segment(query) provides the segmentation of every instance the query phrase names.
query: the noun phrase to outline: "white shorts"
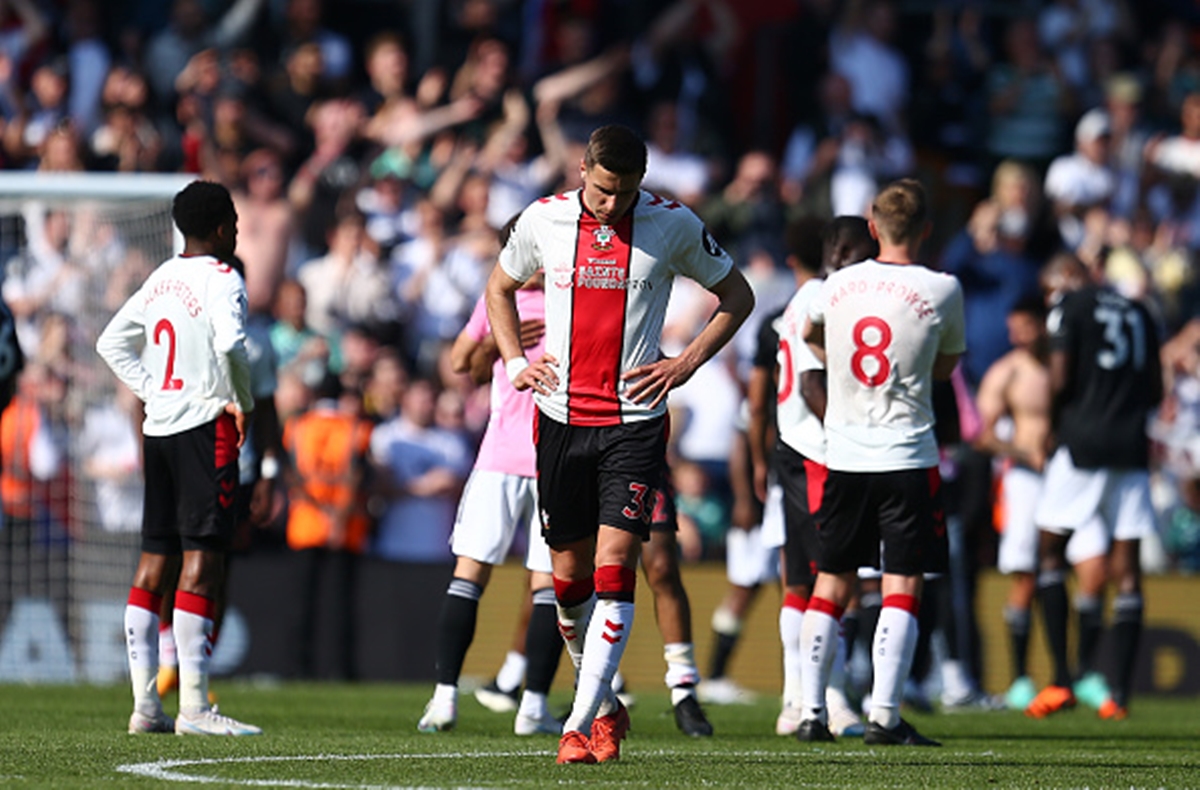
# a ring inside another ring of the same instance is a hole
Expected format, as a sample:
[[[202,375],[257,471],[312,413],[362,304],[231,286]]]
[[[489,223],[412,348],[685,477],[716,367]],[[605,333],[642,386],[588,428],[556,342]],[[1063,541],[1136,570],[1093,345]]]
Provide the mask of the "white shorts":
[[[763,508],[761,540],[764,547],[768,549],[781,549],[786,543],[786,527],[783,503],[784,494],[782,486],[772,479],[768,484],[766,501]]]
[[[743,587],[750,587],[775,580],[779,575],[779,554],[777,548],[769,548],[764,545],[761,526],[747,530],[732,528],[726,532],[726,554],[727,578],[731,584]]]
[[[1060,534],[1066,534],[1083,528],[1091,519],[1099,519],[1108,537],[1117,540],[1131,540],[1151,537],[1156,534],[1155,514],[1151,503],[1148,472],[1144,470],[1077,469],[1066,447],[1059,447],[1047,465],[1042,495],[1036,508],[1035,521],[1041,529]]]
[[[1041,474],[1022,467],[1012,467],[1005,471],[1002,488],[1004,524],[1000,537],[997,566],[1001,573],[1033,573],[1037,570],[1038,539],[1038,523],[1035,516],[1043,496],[1044,480]],[[1103,520],[1098,517],[1094,517],[1073,530],[1067,546],[1067,559],[1072,565],[1107,553],[1109,540]]]
[[[536,478],[485,470],[473,470],[466,483],[460,501],[451,540],[451,548],[454,555],[497,566],[504,562],[518,529],[528,529],[529,535],[525,563],[526,568],[535,572],[551,573],[550,552],[542,536],[538,510]]]

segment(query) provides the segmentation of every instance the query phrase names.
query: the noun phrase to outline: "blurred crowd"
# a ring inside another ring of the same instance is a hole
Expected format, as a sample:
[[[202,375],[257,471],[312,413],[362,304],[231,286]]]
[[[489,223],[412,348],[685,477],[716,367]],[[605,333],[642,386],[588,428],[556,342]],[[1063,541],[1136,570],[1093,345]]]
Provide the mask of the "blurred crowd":
[[[281,426],[311,411],[336,377],[339,407],[375,426],[368,453],[376,474],[389,477],[363,505],[376,527],[360,548],[396,560],[450,561],[446,536],[488,412],[488,391],[451,367],[448,351],[483,291],[504,223],[537,197],[578,187],[581,151],[593,127],[619,121],[642,132],[651,150],[644,188],[693,208],[747,274],[758,295],[757,311],[730,350],[672,396],[673,450],[686,558],[720,557],[725,529],[757,519],[738,480],[739,408],[761,318],[783,306],[792,292],[784,229],[798,219],[863,213],[879,185],[912,174],[929,187],[935,216],[929,263],[957,274],[965,290],[969,349],[963,367],[967,393],[1009,345],[1004,317],[1037,287],[1039,269],[1057,253],[1077,255],[1097,279],[1149,304],[1163,327],[1171,397],[1151,430],[1161,445],[1164,566],[1200,570],[1200,201],[1200,16],[1193,4],[1163,0],[1014,0],[996,3],[923,0],[341,0],[0,0],[0,167],[12,170],[192,173],[227,184],[235,195],[252,322],[264,336]],[[20,391],[46,426],[37,474],[61,474],[71,453],[85,457],[80,469],[113,496],[136,502],[136,402],[72,409],[71,385],[106,386],[84,349],[157,259],[86,214],[28,206],[20,220],[22,250],[7,249],[3,286],[29,361]],[[682,281],[674,292],[663,342],[668,353],[694,335],[713,307],[705,291]],[[136,529],[136,511],[103,503],[97,511],[105,529]]]

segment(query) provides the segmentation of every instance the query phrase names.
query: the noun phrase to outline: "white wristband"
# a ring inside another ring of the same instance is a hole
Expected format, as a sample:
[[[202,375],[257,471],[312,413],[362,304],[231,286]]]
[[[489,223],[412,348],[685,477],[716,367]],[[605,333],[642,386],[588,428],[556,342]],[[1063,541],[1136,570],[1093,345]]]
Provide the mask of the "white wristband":
[[[506,373],[511,383],[515,382],[515,378],[531,364],[525,356],[519,356],[508,360],[505,364]]]

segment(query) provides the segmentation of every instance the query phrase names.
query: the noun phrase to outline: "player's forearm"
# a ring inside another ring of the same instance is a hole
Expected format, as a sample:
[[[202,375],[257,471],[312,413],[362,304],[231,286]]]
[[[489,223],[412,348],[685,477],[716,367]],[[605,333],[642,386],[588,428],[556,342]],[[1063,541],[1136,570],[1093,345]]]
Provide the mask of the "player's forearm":
[[[149,373],[142,364],[140,357],[135,351],[134,340],[143,333],[141,327],[125,320],[118,314],[101,334],[96,346],[97,352],[118,379],[128,387],[145,403],[151,390],[151,381]]]
[[[507,361],[524,355],[520,342],[519,327],[519,320],[516,303],[515,290],[507,287],[503,280],[509,279],[497,265],[487,285],[486,298],[489,321],[501,358]]]
[[[767,399],[770,395],[767,385],[767,373],[764,368],[755,367],[750,373],[747,396],[748,410],[747,438],[752,462],[756,468],[766,463],[767,450],[766,446],[767,430]]]
[[[233,390],[234,399],[239,409],[247,414],[254,410],[254,399],[251,386],[251,377],[249,359],[244,344],[238,343],[223,356],[227,371],[229,381]]]
[[[744,278],[735,271],[733,276],[726,277],[721,284],[721,290],[718,294],[720,301],[716,310],[704,328],[683,351],[680,356],[688,363],[690,370],[694,372],[719,350],[726,345],[744,322],[754,307],[754,296]]]

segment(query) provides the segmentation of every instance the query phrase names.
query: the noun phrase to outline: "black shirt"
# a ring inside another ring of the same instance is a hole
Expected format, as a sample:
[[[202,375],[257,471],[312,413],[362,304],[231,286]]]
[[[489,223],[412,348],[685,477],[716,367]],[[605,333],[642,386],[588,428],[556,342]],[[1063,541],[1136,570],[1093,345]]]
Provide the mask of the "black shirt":
[[[1065,387],[1056,400],[1056,426],[1059,443],[1069,448],[1075,466],[1082,469],[1113,468],[1146,468],[1148,463],[1147,417],[1162,398],[1161,369],[1157,328],[1147,308],[1108,289],[1090,286],[1066,295],[1052,311],[1048,322],[1052,351],[1065,353],[1067,362]]]

